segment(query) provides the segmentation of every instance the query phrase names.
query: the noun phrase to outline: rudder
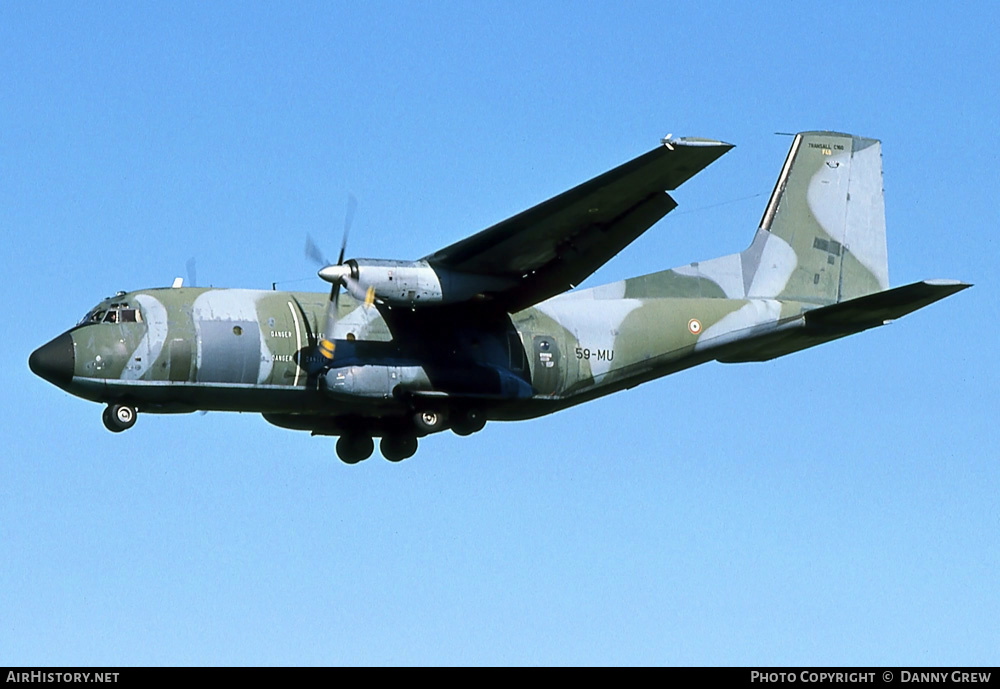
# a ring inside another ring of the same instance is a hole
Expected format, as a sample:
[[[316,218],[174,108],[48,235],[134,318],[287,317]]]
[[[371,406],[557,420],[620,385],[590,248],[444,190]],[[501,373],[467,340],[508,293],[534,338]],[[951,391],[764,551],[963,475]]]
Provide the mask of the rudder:
[[[796,135],[762,219],[758,234],[767,233],[783,240],[794,251],[796,264],[781,291],[780,298],[824,304],[834,303],[888,289],[888,270],[882,178],[881,145],[878,140],[831,132],[804,132]],[[758,264],[755,269],[767,271],[771,266]],[[769,235],[755,238],[755,246]]]

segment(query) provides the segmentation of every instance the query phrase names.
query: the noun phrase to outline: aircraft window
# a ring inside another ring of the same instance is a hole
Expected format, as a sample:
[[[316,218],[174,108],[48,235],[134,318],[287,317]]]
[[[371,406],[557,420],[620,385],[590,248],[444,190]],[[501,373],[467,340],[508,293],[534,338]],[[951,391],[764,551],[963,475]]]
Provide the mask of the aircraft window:
[[[143,322],[142,313],[138,309],[130,307],[127,303],[120,303],[116,304],[112,304],[110,309],[102,309],[96,308],[87,313],[77,325],[80,326],[88,324],[103,323],[139,323]]]

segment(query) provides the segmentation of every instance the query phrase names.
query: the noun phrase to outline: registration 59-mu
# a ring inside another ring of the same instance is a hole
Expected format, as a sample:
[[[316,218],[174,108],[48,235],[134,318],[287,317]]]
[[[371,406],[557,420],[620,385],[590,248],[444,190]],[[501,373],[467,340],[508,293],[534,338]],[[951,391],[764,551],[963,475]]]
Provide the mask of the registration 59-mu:
[[[609,361],[613,360],[614,356],[614,349],[598,349],[592,350],[588,348],[583,348],[577,347],[575,350],[577,359],[591,359],[592,357],[600,361],[606,360]]]

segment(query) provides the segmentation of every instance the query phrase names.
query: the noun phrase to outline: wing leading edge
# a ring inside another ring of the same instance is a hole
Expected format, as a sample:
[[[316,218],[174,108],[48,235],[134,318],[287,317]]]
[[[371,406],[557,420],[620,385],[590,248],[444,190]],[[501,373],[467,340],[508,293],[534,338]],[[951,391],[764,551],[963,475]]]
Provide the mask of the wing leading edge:
[[[563,193],[424,258],[433,267],[460,274],[471,280],[482,279],[484,295],[497,305],[512,313],[575,287],[678,205],[666,191],[675,189],[732,148],[732,144],[706,139],[682,138],[664,140],[661,146]]]

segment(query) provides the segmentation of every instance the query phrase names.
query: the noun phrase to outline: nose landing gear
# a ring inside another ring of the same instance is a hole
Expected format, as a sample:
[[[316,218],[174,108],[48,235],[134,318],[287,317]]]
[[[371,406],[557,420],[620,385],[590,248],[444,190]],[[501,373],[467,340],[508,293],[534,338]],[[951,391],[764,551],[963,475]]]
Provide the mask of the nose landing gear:
[[[102,418],[104,424],[109,431],[117,433],[127,430],[135,424],[137,416],[137,411],[134,407],[118,404],[111,404],[103,411]]]

